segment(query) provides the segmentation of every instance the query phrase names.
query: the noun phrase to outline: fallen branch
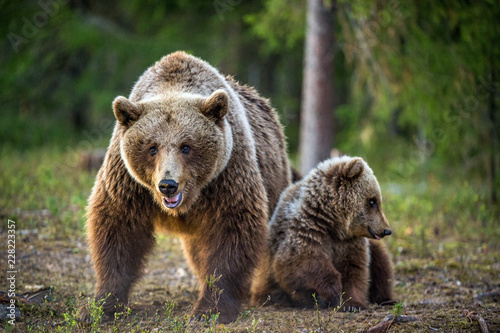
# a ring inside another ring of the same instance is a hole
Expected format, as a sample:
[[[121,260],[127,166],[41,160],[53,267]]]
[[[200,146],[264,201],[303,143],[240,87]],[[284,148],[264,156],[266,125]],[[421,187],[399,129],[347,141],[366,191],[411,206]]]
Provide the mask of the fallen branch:
[[[48,296],[49,298],[53,291],[53,287],[46,287],[32,292],[28,292],[21,294],[16,294],[10,298],[8,291],[0,291],[0,303],[4,303],[9,304],[11,298],[19,302],[19,304],[43,304]]]
[[[414,322],[419,320],[418,318],[411,316],[401,315],[397,316],[394,318],[392,314],[390,314],[385,317],[376,325],[368,329],[368,333],[374,333],[385,332],[390,328],[393,323],[401,323]]]
[[[488,327],[486,321],[481,316],[477,315],[473,315],[471,318],[479,322],[479,326],[480,326],[481,333],[489,333]]]
[[[485,301],[486,300],[490,300],[494,302],[498,302],[500,299],[500,288],[498,288],[488,292],[482,293],[475,296],[474,297],[475,300],[481,303]]]
[[[388,322],[381,321],[376,325],[368,329],[368,333],[382,333],[388,331],[391,325],[392,325],[392,321]]]

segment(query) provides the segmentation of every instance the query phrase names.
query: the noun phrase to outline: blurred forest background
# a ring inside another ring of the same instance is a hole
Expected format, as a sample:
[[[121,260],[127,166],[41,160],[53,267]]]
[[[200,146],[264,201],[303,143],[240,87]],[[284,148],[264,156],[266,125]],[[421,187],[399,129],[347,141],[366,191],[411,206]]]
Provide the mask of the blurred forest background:
[[[111,102],[118,94],[127,95],[135,81],[145,69],[163,56],[175,50],[186,50],[216,66],[223,72],[253,86],[264,96],[270,98],[286,127],[291,156],[297,152],[305,27],[305,1],[291,0],[244,1],[240,0],[188,1],[145,1],[42,0],[38,1],[3,1],[0,7],[0,32],[4,37],[0,54],[2,73],[0,77],[1,102],[0,143],[9,149],[26,150],[46,145],[60,145],[74,150],[82,140],[91,140],[92,145],[105,146],[110,135],[109,125],[102,131],[103,118],[112,120]],[[500,186],[498,162],[500,117],[499,113],[500,55],[500,5],[498,1],[339,1],[335,13],[334,83],[335,119],[334,147],[343,153],[364,155],[370,163],[380,166],[381,176],[396,180],[416,176],[425,178],[430,174],[446,178],[479,179],[490,187],[490,199],[495,200],[494,189]]]

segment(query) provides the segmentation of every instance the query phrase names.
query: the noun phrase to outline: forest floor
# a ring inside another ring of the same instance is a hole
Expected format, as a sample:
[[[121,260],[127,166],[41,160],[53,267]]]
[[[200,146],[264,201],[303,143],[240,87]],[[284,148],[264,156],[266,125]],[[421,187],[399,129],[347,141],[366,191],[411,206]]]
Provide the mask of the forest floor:
[[[85,239],[83,224],[85,202],[92,186],[94,173],[75,173],[65,174],[53,169],[54,160],[38,156],[27,162],[20,156],[12,154],[9,159],[9,172],[4,161],[0,161],[1,176],[0,239],[6,244],[9,219],[16,222],[15,257],[15,288],[18,295],[16,305],[20,312],[14,326],[0,319],[0,326],[8,332],[203,332],[368,332],[380,327],[379,332],[484,332],[484,326],[491,332],[500,332],[500,250],[498,217],[487,223],[488,228],[480,228],[482,222],[470,222],[471,228],[449,220],[456,215],[444,214],[442,207],[419,211],[417,206],[410,207],[389,194],[386,203],[386,214],[392,223],[394,234],[385,239],[393,256],[395,271],[395,298],[401,305],[380,306],[374,305],[358,313],[344,313],[329,309],[325,310],[286,308],[267,306],[255,308],[244,305],[239,319],[234,323],[223,325],[214,320],[204,323],[189,320],[189,314],[197,295],[197,283],[184,258],[178,238],[167,235],[158,235],[156,248],[151,256],[143,277],[133,289],[129,304],[130,310],[115,321],[93,325],[86,325],[76,320],[78,316],[77,309],[92,298],[95,285],[95,278]],[[3,291],[8,291],[9,285],[5,277],[0,284],[0,316],[5,310],[8,300]],[[1,267],[7,273],[7,246],[0,248]],[[391,314],[403,315],[380,328],[384,319]],[[401,214],[408,209],[418,209],[410,215]],[[36,192],[27,194],[28,189]]]

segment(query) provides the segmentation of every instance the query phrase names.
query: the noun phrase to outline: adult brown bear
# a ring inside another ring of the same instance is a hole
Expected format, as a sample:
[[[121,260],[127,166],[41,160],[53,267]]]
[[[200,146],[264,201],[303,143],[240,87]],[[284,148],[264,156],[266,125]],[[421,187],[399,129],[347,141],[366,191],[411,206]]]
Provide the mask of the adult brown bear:
[[[105,299],[104,308],[106,314],[111,315],[127,302],[131,287],[142,274],[146,256],[155,244],[155,228],[179,234],[187,258],[199,281],[199,297],[193,309],[193,316],[201,316],[215,310],[220,312],[219,320],[224,323],[236,320],[241,302],[248,295],[253,272],[265,248],[268,234],[267,223],[281,192],[292,181],[283,131],[276,114],[267,100],[262,98],[251,88],[239,84],[231,78],[223,76],[206,62],[182,52],[176,52],[163,58],[140,77],[129,97],[117,97],[112,105],[117,121],[105,160],[97,176],[87,208],[88,240],[97,278],[96,299]],[[210,274],[222,275],[220,279],[210,287],[205,281]],[[212,296],[213,288],[223,291],[217,305]]]

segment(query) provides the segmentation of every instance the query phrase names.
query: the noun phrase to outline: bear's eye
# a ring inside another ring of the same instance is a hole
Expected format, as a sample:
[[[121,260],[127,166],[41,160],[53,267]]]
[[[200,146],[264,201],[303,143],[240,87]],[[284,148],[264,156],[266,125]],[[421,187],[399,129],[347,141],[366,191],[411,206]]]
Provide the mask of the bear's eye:
[[[370,199],[369,202],[368,201],[370,207],[373,208],[377,207],[377,203],[376,199]]]
[[[149,149],[149,154],[152,156],[156,155],[158,151],[158,148],[155,146],[151,147]]]
[[[186,145],[182,145],[184,146],[181,146],[180,151],[181,149],[181,153],[186,154],[188,154],[189,153],[191,149],[190,146]]]

